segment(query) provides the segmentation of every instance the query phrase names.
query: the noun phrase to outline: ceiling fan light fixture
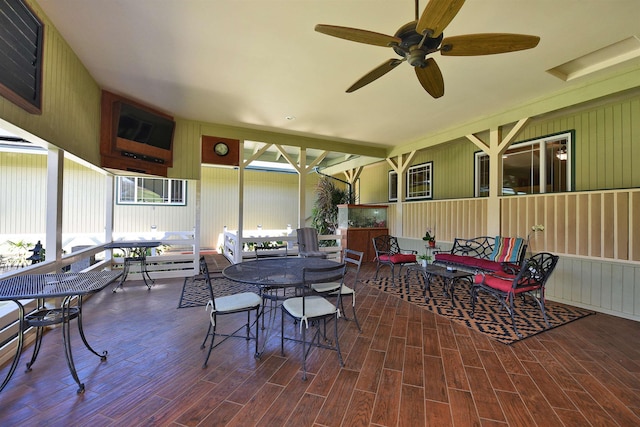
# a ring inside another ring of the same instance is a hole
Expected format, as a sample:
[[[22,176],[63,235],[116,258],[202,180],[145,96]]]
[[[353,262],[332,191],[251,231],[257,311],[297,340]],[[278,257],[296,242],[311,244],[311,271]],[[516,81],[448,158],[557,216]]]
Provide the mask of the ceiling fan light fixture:
[[[424,90],[437,99],[444,95],[444,80],[441,72],[434,59],[427,56],[438,51],[444,56],[470,56],[499,54],[534,48],[538,43],[540,37],[520,34],[495,33],[471,34],[444,38],[443,31],[458,13],[466,0],[430,0],[419,17],[419,1],[415,0],[416,6],[416,19],[401,26],[393,36],[355,28],[319,24],[314,27],[316,31],[331,36],[366,44],[392,48],[403,60],[390,59],[367,73],[346,90],[347,94],[357,90],[381,77],[396,67],[401,61],[405,61],[414,68],[417,77]]]
[[[566,161],[568,157],[568,154],[566,146],[563,143],[556,153],[556,156],[558,160],[562,161]]]

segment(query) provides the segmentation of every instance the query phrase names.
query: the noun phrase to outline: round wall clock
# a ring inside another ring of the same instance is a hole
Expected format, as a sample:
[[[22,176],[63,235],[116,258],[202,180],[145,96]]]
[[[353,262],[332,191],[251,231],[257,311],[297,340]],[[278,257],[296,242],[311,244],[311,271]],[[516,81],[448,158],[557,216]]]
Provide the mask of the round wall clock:
[[[222,156],[226,156],[229,152],[229,148],[227,144],[223,142],[217,142],[214,147],[214,151],[217,155]]]

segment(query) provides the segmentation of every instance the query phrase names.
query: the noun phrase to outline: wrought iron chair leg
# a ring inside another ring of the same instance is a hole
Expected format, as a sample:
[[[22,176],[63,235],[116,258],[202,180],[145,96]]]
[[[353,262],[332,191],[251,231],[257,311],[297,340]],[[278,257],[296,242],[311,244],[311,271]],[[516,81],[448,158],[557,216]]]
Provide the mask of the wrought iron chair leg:
[[[211,330],[212,326],[210,322],[209,321],[208,328],[208,329],[204,339],[201,345],[201,349],[204,349],[208,338],[211,333]]]
[[[477,288],[474,286],[472,286],[471,293],[471,317],[474,318],[475,312],[475,308],[477,296]]]
[[[217,319],[215,315],[213,319],[215,324],[214,326],[210,321],[209,324],[209,330],[211,333],[211,340],[208,352],[202,367],[203,367],[203,369],[207,367],[208,361],[214,347],[215,336],[216,332]],[[205,343],[207,338],[208,334],[205,338]]]
[[[522,334],[519,331],[516,325],[514,306],[514,297],[513,293],[509,293],[509,307],[506,308],[508,309],[512,322],[512,324],[514,331],[519,338],[522,338]]]
[[[247,316],[246,333],[246,339],[247,341],[250,340],[250,316],[251,312],[249,311],[247,311]]]
[[[303,375],[302,380],[305,381],[307,380],[306,369],[306,360],[307,356],[305,347],[306,345],[306,327],[302,325],[302,345],[303,365]]]
[[[282,309],[281,314],[281,335],[280,333],[281,339],[281,356],[284,356],[284,324],[285,316],[284,309]]]
[[[255,358],[259,358],[260,357],[258,340],[259,328],[259,324],[260,308],[259,306],[256,310],[255,331],[255,352],[254,356]]]
[[[338,318],[336,315],[334,323],[335,337],[335,344],[339,359],[340,366],[343,367],[345,365],[342,357],[340,348],[339,344],[338,333]]]

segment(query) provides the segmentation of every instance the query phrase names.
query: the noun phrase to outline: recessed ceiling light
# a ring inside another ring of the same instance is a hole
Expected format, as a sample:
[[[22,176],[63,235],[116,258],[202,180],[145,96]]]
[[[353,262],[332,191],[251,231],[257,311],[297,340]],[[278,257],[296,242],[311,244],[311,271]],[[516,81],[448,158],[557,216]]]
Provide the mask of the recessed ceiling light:
[[[563,80],[568,81],[610,67],[614,66],[635,58],[640,57],[640,41],[636,35],[628,38],[572,60],[549,70],[547,72]]]
[[[296,117],[295,116],[289,115],[284,117],[287,119],[285,120],[292,121],[296,119]]]

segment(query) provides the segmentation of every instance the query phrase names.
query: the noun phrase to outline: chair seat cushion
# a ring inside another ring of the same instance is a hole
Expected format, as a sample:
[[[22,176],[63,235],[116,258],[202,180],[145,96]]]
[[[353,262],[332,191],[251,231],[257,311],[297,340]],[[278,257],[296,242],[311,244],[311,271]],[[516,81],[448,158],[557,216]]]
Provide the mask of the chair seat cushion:
[[[475,275],[474,279],[474,283],[481,284],[505,293],[509,293],[513,292],[517,294],[530,291],[540,287],[536,282],[529,286],[518,286],[514,291],[513,286],[513,282],[516,276],[505,273],[501,273],[499,274],[489,274],[485,275],[479,274]]]
[[[416,254],[395,254],[393,255],[380,255],[379,260],[382,262],[390,262],[394,264],[412,263],[416,262]]]
[[[215,298],[216,311],[219,313],[228,312],[232,312],[250,308],[256,308],[260,306],[261,302],[261,297],[255,293],[251,292],[244,292],[241,293]]]
[[[331,292],[336,291],[341,287],[340,283],[336,282],[329,282],[325,283],[320,283],[312,284],[311,286],[314,291],[320,293],[327,293]]]
[[[320,293],[329,293],[329,295],[337,295],[340,287],[340,283],[332,282],[328,283],[320,283],[311,285],[313,290]],[[353,289],[345,285],[342,285],[342,295],[350,295],[354,293]]]
[[[336,306],[321,296],[309,296],[307,297],[301,297],[289,298],[283,302],[282,307],[285,310],[292,316],[299,319],[303,319],[303,300],[304,298],[305,308],[304,316],[308,319],[330,315],[336,313]]]
[[[355,293],[354,289],[351,288],[347,286],[343,285],[342,288],[342,295],[351,295]]]

